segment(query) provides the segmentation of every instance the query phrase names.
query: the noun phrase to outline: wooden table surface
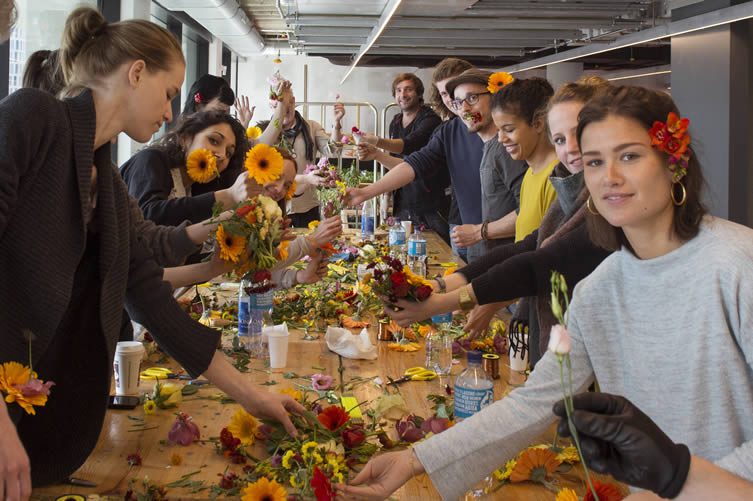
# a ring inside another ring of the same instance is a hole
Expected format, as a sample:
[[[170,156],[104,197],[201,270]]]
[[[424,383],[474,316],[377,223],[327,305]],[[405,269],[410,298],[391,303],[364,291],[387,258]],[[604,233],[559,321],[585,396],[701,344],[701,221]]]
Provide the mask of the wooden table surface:
[[[131,478],[141,479],[146,476],[152,481],[161,485],[174,481],[186,474],[200,470],[192,479],[206,481],[208,485],[217,483],[220,474],[228,468],[240,470],[216,453],[212,443],[196,443],[186,447],[162,444],[174,420],[175,409],[159,410],[147,417],[140,406],[133,410],[108,410],[96,449],[74,476],[98,484],[92,488],[63,485],[35,489],[32,497],[39,498],[69,494],[117,496],[122,499]],[[304,341],[302,331],[292,330],[290,339],[287,368],[278,370],[264,370],[261,360],[252,360],[250,371],[240,376],[256,383],[275,381],[275,385],[260,387],[267,391],[278,392],[284,388],[310,384],[309,380],[284,378],[283,373],[293,371],[303,376],[321,372],[333,375],[337,381],[338,356],[327,349],[322,336],[316,341]],[[376,328],[369,327],[372,340],[378,349],[378,358],[373,361],[344,359],[345,381],[357,376],[387,378],[401,376],[404,369],[424,364],[424,352],[398,353],[387,349],[386,343],[376,341]],[[237,410],[237,404],[224,405],[216,401],[202,398],[220,392],[215,387],[202,387],[198,394],[185,397],[178,410],[189,414],[199,426],[202,439],[218,436],[221,429],[229,424],[231,415]],[[426,418],[431,415],[431,405],[426,399],[427,394],[442,393],[445,384],[451,384],[466,364],[454,364],[451,376],[427,382],[413,381],[400,385],[400,390],[411,411]],[[540,485],[526,483],[505,486],[483,499],[528,500],[553,500],[555,494]],[[428,477],[424,475],[411,481],[398,491],[394,497],[404,500],[440,499]],[[448,247],[433,234],[427,234],[430,254],[436,263],[453,260]],[[584,490],[580,477],[582,470],[578,466],[569,473],[556,475],[560,485],[572,487],[582,495]],[[508,385],[509,369],[503,356],[500,366],[501,377],[495,382],[495,398],[499,399],[513,388]],[[371,383],[357,385],[353,393],[361,401],[368,401],[381,394],[381,389]],[[186,489],[168,490],[168,498],[207,498],[207,492],[191,495]],[[142,466],[129,468],[126,458],[131,453],[139,453],[143,459]],[[171,456],[176,453],[183,457],[181,466],[171,466]],[[155,383],[142,380],[141,392],[151,392]],[[146,425],[142,431],[130,417],[145,418]],[[541,439],[551,441],[551,435]],[[430,273],[438,269],[431,266]]]

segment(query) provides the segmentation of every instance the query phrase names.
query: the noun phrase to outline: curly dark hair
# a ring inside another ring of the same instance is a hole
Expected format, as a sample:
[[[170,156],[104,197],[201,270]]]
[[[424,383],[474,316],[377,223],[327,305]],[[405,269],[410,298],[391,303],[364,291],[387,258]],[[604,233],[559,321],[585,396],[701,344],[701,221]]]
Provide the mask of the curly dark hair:
[[[549,100],[554,93],[552,86],[546,79],[537,77],[525,79],[516,79],[492,95],[491,111],[497,110],[513,114],[525,120],[530,126],[537,121],[544,118]]]
[[[169,157],[170,165],[186,165],[186,152],[181,143],[181,139],[193,138],[195,135],[213,125],[224,123],[229,124],[236,138],[236,148],[225,171],[240,173],[249,145],[245,130],[237,119],[226,113],[218,111],[210,111],[206,112],[199,112],[182,117],[177,126],[150,147],[161,149]]]
[[[235,100],[235,93],[227,82],[222,77],[206,74],[201,77],[193,83],[187,94],[183,109],[180,115],[185,115],[195,113],[199,110],[198,105],[207,103],[215,98],[219,98],[220,102],[232,106]],[[199,104],[195,101],[199,99]]]
[[[634,120],[642,125],[648,131],[653,125],[655,121],[666,122],[669,113],[673,112],[680,115],[679,110],[670,96],[666,92],[655,91],[635,86],[611,86],[606,88],[584,106],[579,115],[576,134],[579,145],[586,127],[605,120],[610,114]],[[698,234],[702,218],[707,211],[701,200],[705,182],[701,165],[691,145],[689,149],[690,155],[686,174],[680,181],[685,188],[687,196],[684,204],[675,208],[673,215],[673,230],[681,240],[689,240]],[[597,245],[609,250],[617,250],[622,246],[632,249],[622,229],[611,225],[602,216],[586,213],[590,239]],[[673,196],[681,199],[681,190],[677,189]],[[673,183],[672,190],[676,189],[677,185]]]

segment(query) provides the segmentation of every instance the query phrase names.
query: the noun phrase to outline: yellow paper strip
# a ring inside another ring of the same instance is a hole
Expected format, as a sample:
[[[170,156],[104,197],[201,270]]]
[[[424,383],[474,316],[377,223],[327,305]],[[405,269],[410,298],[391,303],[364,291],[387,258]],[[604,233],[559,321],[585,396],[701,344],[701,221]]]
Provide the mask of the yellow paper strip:
[[[362,418],[362,414],[358,405],[357,399],[353,397],[343,396],[341,398],[341,403],[343,407],[349,414],[353,418]]]

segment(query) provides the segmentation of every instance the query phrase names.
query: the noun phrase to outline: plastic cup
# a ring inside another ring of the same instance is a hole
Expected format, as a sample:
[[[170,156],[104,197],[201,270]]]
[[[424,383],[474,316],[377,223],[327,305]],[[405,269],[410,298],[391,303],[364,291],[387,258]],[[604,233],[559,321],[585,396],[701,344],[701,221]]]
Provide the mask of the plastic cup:
[[[401,226],[402,225],[405,231],[406,235],[406,242],[412,233],[412,222],[409,220],[403,220],[405,221],[401,221]]]
[[[268,341],[270,361],[270,368],[285,368],[287,363],[287,358],[289,335],[287,332],[274,331],[272,332],[268,332]]]
[[[141,364],[145,351],[142,343],[135,341],[127,341],[123,342],[118,342],[117,345],[113,364],[114,368],[115,386],[115,395],[137,395],[138,393]]]

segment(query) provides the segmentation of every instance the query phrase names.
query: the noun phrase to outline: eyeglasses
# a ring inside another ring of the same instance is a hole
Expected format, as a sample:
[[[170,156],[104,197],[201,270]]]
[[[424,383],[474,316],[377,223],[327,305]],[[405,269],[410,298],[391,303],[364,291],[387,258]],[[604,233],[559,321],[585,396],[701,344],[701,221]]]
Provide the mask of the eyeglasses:
[[[468,93],[464,99],[453,99],[451,102],[452,107],[456,109],[460,109],[465,101],[471,106],[476,104],[479,100],[480,96],[491,93],[488,91],[477,93]]]

